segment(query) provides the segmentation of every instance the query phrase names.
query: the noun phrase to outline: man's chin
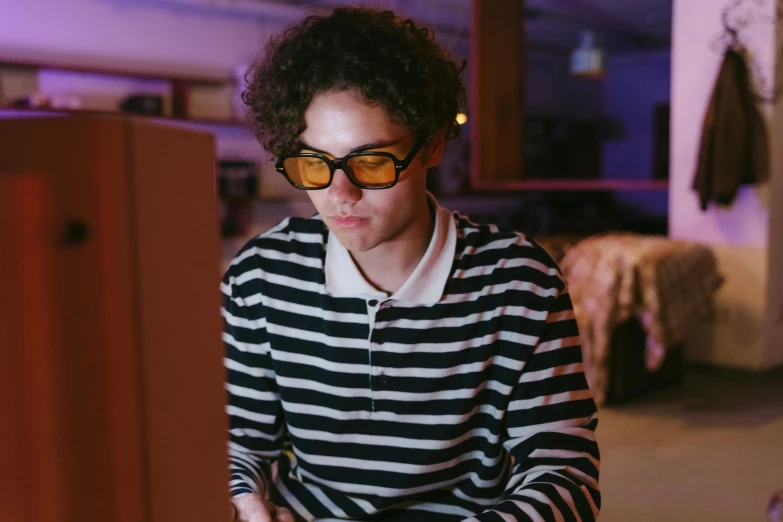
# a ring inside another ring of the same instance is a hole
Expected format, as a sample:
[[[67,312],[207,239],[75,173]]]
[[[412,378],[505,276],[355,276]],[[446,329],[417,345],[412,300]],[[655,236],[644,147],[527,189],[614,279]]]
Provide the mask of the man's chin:
[[[377,242],[373,241],[368,235],[366,231],[349,231],[332,228],[330,227],[331,232],[346,249],[351,252],[362,253],[373,249],[377,244]]]

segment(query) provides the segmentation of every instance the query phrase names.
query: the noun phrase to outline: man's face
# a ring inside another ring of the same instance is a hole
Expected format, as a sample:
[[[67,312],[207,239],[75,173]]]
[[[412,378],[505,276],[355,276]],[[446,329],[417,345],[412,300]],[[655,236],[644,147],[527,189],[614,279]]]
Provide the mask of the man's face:
[[[426,207],[423,203],[426,186],[426,171],[440,161],[443,148],[441,144],[429,148],[425,146],[401,174],[396,185],[388,189],[374,190],[361,189],[354,185],[342,170],[337,170],[330,186],[326,189],[306,191],[327,226],[350,252],[367,252],[387,241],[400,237],[413,222],[426,216]],[[306,129],[299,137],[304,152],[319,152],[333,158],[341,158],[355,150],[366,150],[388,152],[403,160],[413,147],[418,137],[407,128],[393,122],[384,108],[368,104],[355,90],[319,93],[313,99],[305,114]]]

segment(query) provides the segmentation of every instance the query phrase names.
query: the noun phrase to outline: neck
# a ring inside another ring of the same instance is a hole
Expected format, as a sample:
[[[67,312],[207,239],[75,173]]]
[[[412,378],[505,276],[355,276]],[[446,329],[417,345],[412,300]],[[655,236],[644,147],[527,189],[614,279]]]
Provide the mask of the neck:
[[[431,209],[425,196],[417,212],[412,218],[408,225],[402,229],[393,237],[369,251],[356,253],[350,252],[357,266],[367,280],[374,286],[380,290],[392,294],[402,287],[423,257],[429,245],[434,229],[434,209]]]

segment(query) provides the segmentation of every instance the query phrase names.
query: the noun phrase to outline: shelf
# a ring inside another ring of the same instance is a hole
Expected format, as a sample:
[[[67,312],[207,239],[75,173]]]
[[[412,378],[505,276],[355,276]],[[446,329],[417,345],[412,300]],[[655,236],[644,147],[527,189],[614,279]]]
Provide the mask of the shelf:
[[[0,68],[31,69],[37,70],[41,69],[109,76],[125,77],[138,79],[187,83],[201,85],[217,86],[224,85],[234,85],[235,81],[232,77],[171,75],[134,70],[97,66],[84,66],[42,62],[35,62],[4,58],[0,58]]]
[[[50,108],[4,107],[0,107],[0,114],[5,113],[35,114],[46,115],[86,115],[119,116],[125,116],[177,122],[192,124],[215,126],[225,126],[244,127],[247,125],[240,120],[236,119],[198,118],[183,118],[168,116],[147,115],[128,112],[102,110],[80,109]]]
[[[528,179],[526,180],[491,181],[480,181],[472,180],[471,185],[472,195],[477,195],[485,193],[493,193],[506,194],[510,192],[537,191],[667,191],[669,184],[668,180],[661,180],[641,179],[637,180],[627,179]]]
[[[247,127],[246,123],[238,119],[231,119],[205,118],[187,118],[161,117],[155,116],[154,118],[158,119],[171,120],[205,125],[243,127]],[[127,114],[126,112],[121,114]]]
[[[186,116],[191,114],[191,95],[194,90],[206,87],[229,87],[233,89],[236,85],[236,80],[229,76],[209,76],[168,74],[145,71],[140,68],[116,68],[101,66],[75,65],[65,61],[57,63],[34,60],[25,61],[18,59],[0,57],[0,73],[4,70],[28,70],[36,72],[42,70],[53,70],[104,76],[168,82],[170,86],[172,112],[179,116],[158,116],[144,115],[114,110],[102,110],[55,108],[30,108],[0,107],[0,112],[10,111],[30,113],[67,115],[72,114],[123,115],[210,126],[224,126],[245,127],[244,123],[235,119],[200,118]]]

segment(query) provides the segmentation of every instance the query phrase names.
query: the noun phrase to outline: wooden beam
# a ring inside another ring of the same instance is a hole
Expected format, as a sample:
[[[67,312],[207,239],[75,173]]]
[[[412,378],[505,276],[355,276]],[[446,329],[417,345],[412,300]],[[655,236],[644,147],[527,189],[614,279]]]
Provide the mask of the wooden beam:
[[[523,175],[524,67],[524,0],[473,0],[473,27],[471,41],[472,92],[471,101],[471,177],[473,182],[521,179]]]

